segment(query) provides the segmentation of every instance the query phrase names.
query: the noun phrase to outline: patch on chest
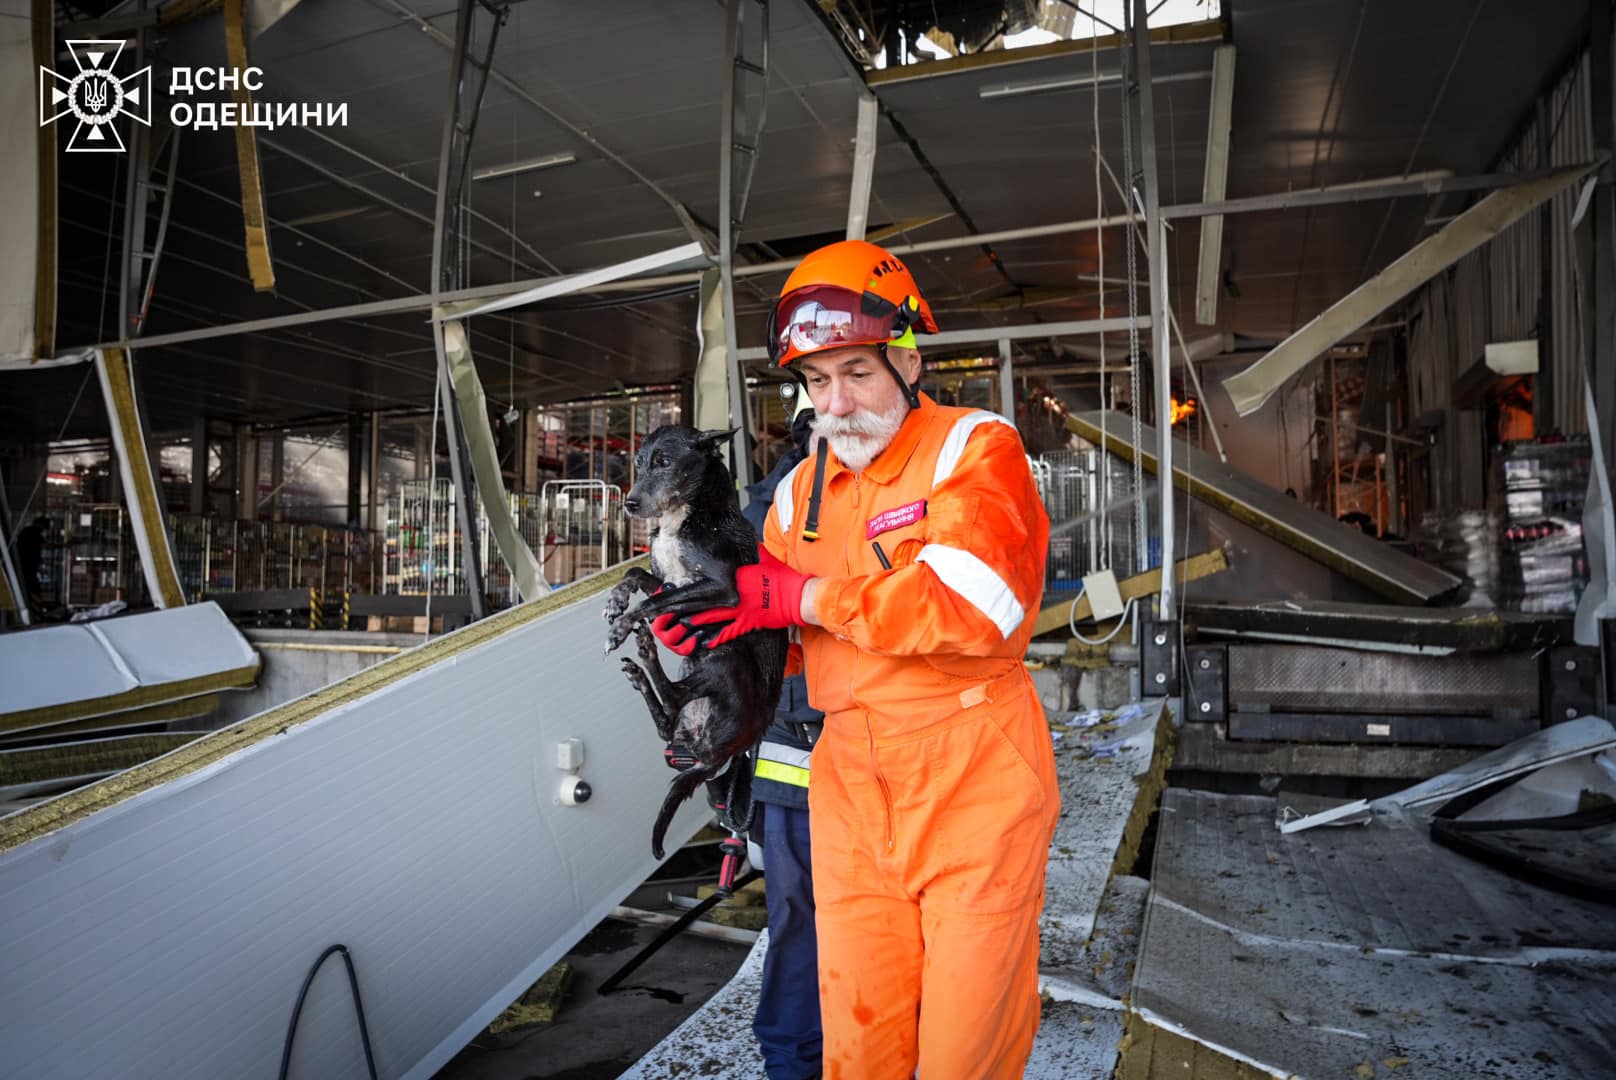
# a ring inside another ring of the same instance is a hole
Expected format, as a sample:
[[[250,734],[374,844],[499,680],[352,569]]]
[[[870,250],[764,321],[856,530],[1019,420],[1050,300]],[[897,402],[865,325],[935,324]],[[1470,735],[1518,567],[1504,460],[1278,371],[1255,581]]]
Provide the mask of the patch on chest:
[[[867,534],[866,539],[873,539],[883,533],[909,525],[922,519],[926,513],[926,499],[921,499],[912,503],[882,512],[868,520],[866,528]]]
[[[688,513],[686,507],[660,517],[657,532],[651,546],[651,555],[654,572],[669,586],[681,586],[689,584],[697,579],[697,574],[687,558],[686,544],[680,540],[678,535]]]

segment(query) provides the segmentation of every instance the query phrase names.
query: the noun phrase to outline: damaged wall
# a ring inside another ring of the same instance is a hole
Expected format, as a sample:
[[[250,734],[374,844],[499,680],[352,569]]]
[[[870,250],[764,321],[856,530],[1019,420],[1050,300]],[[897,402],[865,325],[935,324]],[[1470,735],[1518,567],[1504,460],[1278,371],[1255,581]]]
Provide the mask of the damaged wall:
[[[1485,343],[1538,338],[1542,371],[1535,381],[1534,413],[1539,432],[1585,433],[1581,383],[1582,364],[1572,260],[1575,252],[1569,224],[1581,185],[1570,187],[1420,289],[1409,301],[1409,401],[1411,418],[1434,411],[1444,415],[1443,431],[1431,457],[1433,498],[1439,507],[1480,506],[1485,499],[1485,438],[1482,413],[1452,407],[1453,381],[1479,360]],[[1588,56],[1585,51],[1550,90],[1535,103],[1531,115],[1496,162],[1496,172],[1527,171],[1590,161],[1594,156]],[[1458,211],[1458,203],[1438,198],[1430,204],[1433,217]]]

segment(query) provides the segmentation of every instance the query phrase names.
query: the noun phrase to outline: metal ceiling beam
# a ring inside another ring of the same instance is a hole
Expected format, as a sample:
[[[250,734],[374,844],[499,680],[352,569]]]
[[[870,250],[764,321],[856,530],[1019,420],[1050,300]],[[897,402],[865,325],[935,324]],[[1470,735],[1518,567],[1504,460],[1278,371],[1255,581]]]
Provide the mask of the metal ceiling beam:
[[[1539,180],[1560,170],[1533,170],[1468,177],[1396,178],[1207,203],[1183,204],[1160,208],[1164,220],[1357,202],[1439,192],[1503,189]],[[430,294],[426,293],[363,304],[348,305],[146,338],[141,343],[146,347],[243,334],[284,326],[428,311],[437,303],[453,303],[509,296],[522,291],[562,282],[563,278],[544,277]],[[1141,220],[1133,214],[1120,214],[911,243],[882,245],[894,254],[903,255],[949,250],[989,243],[1004,243],[1135,224]],[[699,283],[699,270],[613,281],[591,287],[591,293],[613,293]],[[738,278],[789,272],[799,260],[791,259],[734,267]],[[116,340],[59,350],[64,354],[120,344]],[[1574,168],[1592,169],[1599,163],[1594,161]]]
[[[396,178],[435,198],[435,188],[416,179],[403,170],[390,167],[355,148],[335,138],[319,127],[302,127],[304,132],[388,175]],[[508,237],[553,274],[562,274],[560,267],[518,236],[514,230],[514,221],[510,227],[502,225],[480,212],[468,207],[469,215]]]
[[[572,123],[545,104],[512,79],[491,66],[487,74],[490,79],[511,94],[541,112],[576,138],[622,169],[669,206],[694,241],[701,242],[703,238],[695,227],[687,210],[681,203],[634,166],[586,131]],[[456,48],[454,41],[426,20],[396,0],[370,0],[375,5],[389,10],[415,25],[433,41],[452,51]]]
[[[719,235],[719,282],[725,349],[729,424],[732,431],[731,465],[744,504],[748,498],[746,491],[754,479],[753,439],[738,345],[735,302],[735,254],[757,161],[766,114],[769,19],[768,0],[726,0],[724,91],[721,118],[719,200],[721,217]],[[754,3],[757,9],[753,21],[745,16]]]
[[[872,92],[864,91],[858,95],[854,159],[851,182],[846,233],[846,239],[866,239],[869,205],[873,177],[873,170],[877,147],[877,127],[879,116],[879,104]]]
[[[1250,197],[1163,207],[1163,217],[1168,220],[1362,202],[1410,196],[1426,196],[1454,192],[1492,190],[1530,183],[1561,171],[1556,168],[1456,177],[1441,172],[1405,177],[1394,177]],[[1597,161],[1585,165],[1592,169]]]
[[[1237,413],[1244,417],[1259,409],[1284,381],[1304,368],[1315,358],[1407,294],[1489,240],[1560,191],[1592,171],[1593,166],[1576,166],[1552,171],[1547,177],[1491,194],[1306,324],[1250,367],[1223,382]]]
[[[1203,186],[1203,202],[1220,203],[1225,199],[1232,118],[1232,102],[1236,55],[1234,45],[1221,45],[1214,51],[1211,95]],[[1217,302],[1221,281],[1223,215],[1214,214],[1204,217],[1201,224],[1195,302],[1196,323],[1213,326],[1217,318]]]

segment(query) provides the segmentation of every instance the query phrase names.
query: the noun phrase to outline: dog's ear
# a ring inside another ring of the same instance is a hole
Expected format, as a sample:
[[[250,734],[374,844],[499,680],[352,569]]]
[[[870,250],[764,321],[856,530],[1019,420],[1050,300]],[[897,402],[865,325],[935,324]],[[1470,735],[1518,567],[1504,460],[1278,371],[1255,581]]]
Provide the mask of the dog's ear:
[[[709,430],[700,432],[697,442],[699,447],[708,452],[719,453],[724,444],[728,443],[738,429],[731,429],[727,430]]]

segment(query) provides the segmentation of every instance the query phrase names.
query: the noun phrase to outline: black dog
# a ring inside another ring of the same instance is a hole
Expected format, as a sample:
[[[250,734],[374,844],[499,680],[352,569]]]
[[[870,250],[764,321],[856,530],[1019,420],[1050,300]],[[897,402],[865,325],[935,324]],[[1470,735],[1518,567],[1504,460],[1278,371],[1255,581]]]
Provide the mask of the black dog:
[[[638,479],[623,503],[631,516],[659,519],[651,546],[652,575],[635,567],[611,592],[605,614],[610,625],[607,653],[619,647],[632,630],[643,666],[624,658],[622,671],[645,698],[661,740],[686,746],[696,761],[676,775],[653,824],[652,853],[660,860],[666,829],[678,807],[699,785],[720,775],[736,757],[727,806],[750,802],[750,776],[743,756],[757,744],[768,727],[781,691],[787,640],[785,631],[756,631],[709,650],[703,642],[682,664],[679,682],[671,681],[663,670],[647,621],[667,611],[679,616],[737,603],[734,576],[738,566],[757,562],[757,536],[740,511],[732,477],[719,456],[731,433],[671,425],[649,433],[636,457]],[[650,597],[630,610],[637,589]]]

